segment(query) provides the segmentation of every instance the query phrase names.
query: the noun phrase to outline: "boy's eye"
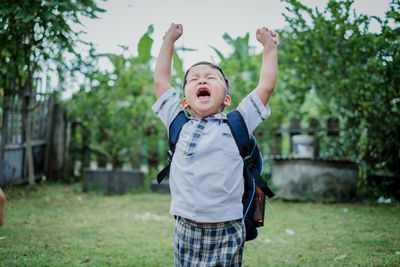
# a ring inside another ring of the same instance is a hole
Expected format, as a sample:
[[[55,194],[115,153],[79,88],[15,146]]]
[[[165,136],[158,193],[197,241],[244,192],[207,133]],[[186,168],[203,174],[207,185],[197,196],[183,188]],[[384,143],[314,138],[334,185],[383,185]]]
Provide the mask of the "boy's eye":
[[[216,79],[216,77],[214,76],[209,76],[206,78],[211,79]]]
[[[193,78],[189,80],[189,84],[191,82],[193,82],[197,81],[197,78]]]

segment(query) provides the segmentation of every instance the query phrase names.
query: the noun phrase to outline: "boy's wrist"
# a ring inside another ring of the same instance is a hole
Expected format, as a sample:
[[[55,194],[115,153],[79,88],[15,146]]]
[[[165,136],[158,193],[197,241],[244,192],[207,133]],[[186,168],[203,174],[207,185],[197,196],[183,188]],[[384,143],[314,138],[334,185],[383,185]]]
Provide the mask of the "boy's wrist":
[[[176,40],[171,39],[173,38],[167,37],[163,39],[163,43],[165,43],[167,45],[174,46]]]
[[[276,52],[277,48],[277,45],[276,45],[267,44],[263,45],[263,53],[268,53],[275,50]]]

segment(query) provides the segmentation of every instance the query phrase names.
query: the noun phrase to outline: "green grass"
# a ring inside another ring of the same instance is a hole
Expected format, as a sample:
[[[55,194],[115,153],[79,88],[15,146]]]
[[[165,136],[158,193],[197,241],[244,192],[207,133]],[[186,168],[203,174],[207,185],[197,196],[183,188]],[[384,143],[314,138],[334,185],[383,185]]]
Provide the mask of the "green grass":
[[[173,255],[172,238],[175,220],[168,214],[170,195],[138,192],[119,196],[112,196],[99,193],[82,193],[79,184],[69,185],[47,184],[32,188],[20,187],[5,191],[8,198],[5,208],[5,216],[4,226],[0,230],[0,266],[173,266]],[[278,217],[274,217],[269,209],[266,210],[266,225],[260,229],[259,238],[245,244],[243,266],[400,266],[400,208],[399,204],[385,205],[354,203],[350,204],[332,204],[298,203],[273,201],[272,204]],[[286,229],[293,230],[295,235],[287,235]]]

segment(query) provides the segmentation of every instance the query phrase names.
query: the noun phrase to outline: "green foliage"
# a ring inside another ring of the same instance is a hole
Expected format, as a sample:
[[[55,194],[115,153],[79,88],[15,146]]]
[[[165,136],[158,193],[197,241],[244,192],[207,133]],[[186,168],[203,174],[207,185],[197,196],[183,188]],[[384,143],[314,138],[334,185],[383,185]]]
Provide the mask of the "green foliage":
[[[274,136],[276,130],[288,126],[290,119],[301,119],[318,118],[321,129],[326,126],[324,122],[330,117],[339,117],[342,131],[338,139],[328,138],[319,133],[321,155],[366,161],[373,168],[399,172],[400,110],[399,79],[400,75],[399,58],[399,29],[395,27],[399,22],[399,2],[394,0],[384,19],[357,14],[352,8],[352,1],[329,1],[324,10],[312,9],[295,0],[285,0],[289,5],[286,17],[290,28],[279,31],[280,43],[278,47],[279,69],[276,88],[269,102],[273,115],[256,129],[255,133],[265,155],[275,145]],[[137,58],[120,55],[98,55],[91,64],[95,67],[86,73],[88,82],[69,102],[72,117],[83,124],[90,132],[90,147],[100,149],[117,167],[126,161],[136,166],[148,161],[154,169],[165,162],[166,139],[164,127],[152,112],[151,107],[155,101],[151,65],[151,52],[153,27],[150,26],[139,42]],[[229,79],[232,104],[226,111],[232,110],[258,83],[261,66],[261,54],[254,53],[255,49],[249,45],[249,34],[234,39],[227,33],[222,37],[234,50],[228,57],[211,45],[221,61],[220,65]],[[193,50],[185,48],[176,48],[173,57],[173,76],[170,81],[173,86],[181,87],[184,73],[182,61],[177,52]],[[97,61],[100,57],[107,58],[115,68],[111,71],[105,72],[99,70]],[[382,26],[379,33],[369,33],[369,23],[374,19]],[[285,153],[289,152],[288,138],[284,134]]]
[[[63,58],[65,52],[72,53],[79,57],[75,50],[75,45],[79,42],[78,38],[79,34],[72,29],[73,24],[80,24],[80,17],[96,18],[96,13],[105,11],[98,7],[93,0],[62,1],[24,0],[0,1],[0,87],[6,95],[13,92],[23,91],[27,86],[32,91],[33,83],[33,75],[40,70],[42,65],[51,61],[60,69],[74,67],[66,64]]]
[[[154,28],[151,25],[139,41],[137,57],[129,57],[114,54],[98,55],[94,57],[93,68],[86,73],[87,83],[83,85],[78,93],[74,94],[67,104],[70,110],[71,119],[82,123],[89,135],[89,142],[92,152],[102,151],[96,155],[99,162],[103,167],[106,162],[112,163],[114,168],[119,168],[125,163],[129,163],[135,168],[139,168],[141,164],[148,163],[157,169],[159,162],[163,160],[165,154],[160,152],[163,147],[158,140],[165,139],[165,129],[153,112],[151,108],[156,99],[153,83],[153,72],[150,67],[152,58],[150,52],[153,41],[151,37]],[[100,71],[98,61],[105,58],[112,63],[113,69],[109,71]],[[182,73],[182,64],[175,63],[176,72]],[[78,147],[83,145],[78,143]],[[163,158],[159,158],[161,153]]]
[[[279,31],[280,44],[278,48],[279,70],[276,88],[269,102],[273,115],[256,129],[255,134],[261,142],[273,145],[273,137],[276,130],[288,125],[290,118],[306,120],[315,117],[320,121],[320,127],[326,127],[324,122],[330,117],[340,117],[340,126],[343,130],[339,138],[327,138],[322,133],[318,134],[321,144],[321,155],[366,161],[372,168],[399,172],[400,138],[398,131],[400,127],[400,102],[399,39],[400,29],[392,26],[399,24],[399,1],[393,1],[385,19],[356,14],[352,8],[353,1],[329,1],[324,11],[310,9],[296,0],[287,0],[289,12],[285,16],[291,28]],[[227,57],[220,51],[212,47],[221,60],[220,64],[227,76],[231,85],[232,105],[228,110],[236,107],[243,97],[256,87],[260,73],[261,55],[252,54],[253,48],[248,45],[248,35],[233,40],[227,33],[223,37],[234,50],[232,54]],[[381,24],[381,33],[369,33],[369,24],[372,18]],[[264,153],[268,151],[268,146],[264,146]]]
[[[397,131],[400,127],[399,99],[400,95],[399,85],[400,73],[398,63],[400,59],[399,46],[399,29],[390,25],[398,25],[400,2],[392,1],[391,9],[384,20],[377,19],[381,24],[381,33],[372,33],[368,31],[371,18],[365,15],[357,15],[351,8],[353,1],[329,1],[325,10],[322,12],[308,8],[295,0],[286,0],[290,5],[286,19],[289,23],[290,30],[280,31],[280,71],[283,71],[283,88],[292,94],[297,105],[304,103],[305,97],[312,92],[319,102],[318,109],[321,119],[330,116],[339,116],[344,131],[334,148],[336,155],[348,158],[365,160],[374,168],[400,172],[399,150],[400,136]]]
[[[141,63],[147,63],[152,58],[151,53],[151,49],[153,41],[150,37],[149,35],[151,35],[154,31],[153,25],[150,25],[148,28],[147,33],[144,35],[143,36],[139,42],[138,47],[138,56],[137,61],[139,61]]]
[[[105,11],[97,7],[94,0],[61,1],[25,0],[18,0],[6,1],[2,0],[0,4],[0,98],[2,107],[8,105],[2,96],[14,95],[18,94],[21,100],[21,110],[25,132],[24,141],[26,145],[26,154],[28,169],[28,177],[30,185],[34,183],[34,170],[33,157],[29,127],[30,123],[29,112],[34,109],[36,104],[33,95],[35,85],[35,76],[45,64],[55,66],[61,81],[67,70],[73,71],[77,66],[69,65],[63,57],[66,53],[71,53],[79,58],[79,54],[75,52],[75,46],[79,41],[79,33],[72,29],[73,24],[80,24],[80,17],[96,18],[96,13]]]

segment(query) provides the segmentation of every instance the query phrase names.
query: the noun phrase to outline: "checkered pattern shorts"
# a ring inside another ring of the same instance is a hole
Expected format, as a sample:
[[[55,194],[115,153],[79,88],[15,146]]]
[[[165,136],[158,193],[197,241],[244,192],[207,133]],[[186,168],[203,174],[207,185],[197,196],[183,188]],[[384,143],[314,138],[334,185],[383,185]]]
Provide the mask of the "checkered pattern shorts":
[[[174,238],[175,267],[200,266],[241,266],[245,239],[245,226],[243,220],[213,224],[200,224],[189,221],[177,216]]]

